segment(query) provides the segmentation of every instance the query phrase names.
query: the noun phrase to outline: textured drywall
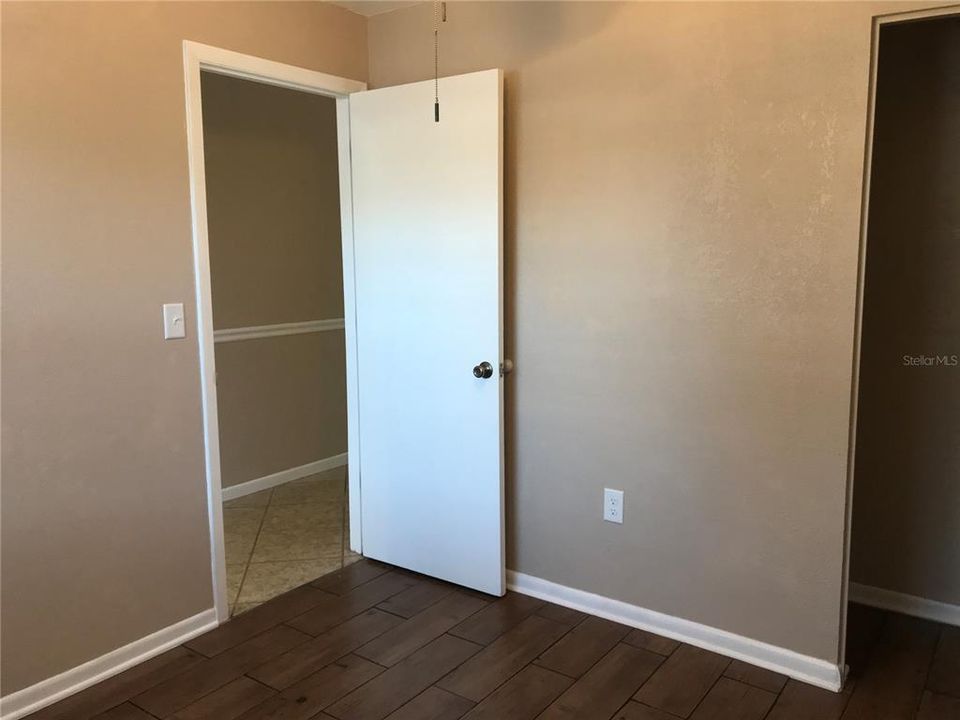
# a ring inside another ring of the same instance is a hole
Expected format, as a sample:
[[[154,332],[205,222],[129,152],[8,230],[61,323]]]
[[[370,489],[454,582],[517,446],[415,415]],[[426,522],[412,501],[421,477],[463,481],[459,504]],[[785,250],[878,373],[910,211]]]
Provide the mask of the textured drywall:
[[[343,318],[343,304],[336,101],[332,98],[202,72],[205,165],[214,328],[218,329]],[[329,330],[317,336],[273,337],[215,345],[222,485],[226,487],[346,452],[345,342],[343,330]]]
[[[181,41],[188,39],[364,81],[367,67],[364,18],[322,3],[280,2],[3,2],[2,7],[2,433],[2,693],[8,695],[213,606],[205,488]],[[187,339],[163,342],[161,303],[185,302]]]
[[[960,262],[960,21],[959,17],[884,27],[880,34],[876,117],[872,159],[854,492],[851,577],[854,582],[960,606],[960,291],[956,280]]]
[[[508,566],[525,573],[685,618],[828,660],[838,658],[846,474],[861,191],[872,15],[913,6],[858,3],[451,3],[440,40],[440,72],[454,74],[498,66],[506,71],[506,235],[508,352],[517,364],[508,381]],[[417,6],[369,19],[370,83],[376,87],[430,78],[433,71],[430,6]],[[624,525],[600,520],[604,486],[625,490]]]

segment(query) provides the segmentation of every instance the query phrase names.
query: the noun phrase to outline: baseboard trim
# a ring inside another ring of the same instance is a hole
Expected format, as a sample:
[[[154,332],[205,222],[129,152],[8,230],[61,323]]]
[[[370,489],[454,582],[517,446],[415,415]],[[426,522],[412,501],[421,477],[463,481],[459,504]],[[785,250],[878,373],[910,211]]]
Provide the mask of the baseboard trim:
[[[347,465],[348,457],[347,452],[257,478],[240,484],[222,488],[222,500],[226,501],[271,488],[324,471]]]
[[[851,582],[849,586],[849,599],[853,602],[899,613],[960,627],[960,605],[956,605],[928,599],[867,585]]]
[[[613,599],[562,585],[529,575],[507,570],[508,586],[511,590],[671,638],[783,674],[800,681],[837,692],[842,686],[841,669],[836,663],[800,654],[790,650],[722,630]]]
[[[16,720],[65,698],[160,654],[197,636],[217,626],[216,612],[214,608],[210,608],[76,667],[11,694],[0,699],[0,720]]]

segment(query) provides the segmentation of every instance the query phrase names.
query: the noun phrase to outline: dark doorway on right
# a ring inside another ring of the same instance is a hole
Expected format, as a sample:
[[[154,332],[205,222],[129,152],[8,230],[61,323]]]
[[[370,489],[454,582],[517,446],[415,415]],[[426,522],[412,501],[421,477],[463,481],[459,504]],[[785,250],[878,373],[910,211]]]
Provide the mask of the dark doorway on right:
[[[960,718],[960,355],[960,14],[880,25],[868,209],[858,399],[850,570],[850,605],[846,656],[853,692],[842,718]]]

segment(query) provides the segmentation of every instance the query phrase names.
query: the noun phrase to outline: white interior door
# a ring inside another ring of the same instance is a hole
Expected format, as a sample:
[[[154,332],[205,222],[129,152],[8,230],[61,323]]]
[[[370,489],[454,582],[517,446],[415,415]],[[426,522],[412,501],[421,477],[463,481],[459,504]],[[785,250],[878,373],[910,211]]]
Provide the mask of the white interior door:
[[[434,84],[430,81],[355,93],[350,96],[357,338],[359,455],[363,555],[496,595],[505,592],[502,401],[502,227],[502,75],[498,69],[440,79],[440,121],[434,122]],[[491,377],[475,377],[474,368],[485,361],[493,368]]]

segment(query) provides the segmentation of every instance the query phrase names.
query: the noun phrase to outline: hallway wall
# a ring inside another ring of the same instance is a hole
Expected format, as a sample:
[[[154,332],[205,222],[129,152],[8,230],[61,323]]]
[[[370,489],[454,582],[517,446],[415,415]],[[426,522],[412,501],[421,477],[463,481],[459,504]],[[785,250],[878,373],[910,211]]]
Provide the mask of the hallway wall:
[[[214,326],[216,330],[309,321],[343,319],[343,294],[336,103],[335,99],[203,72],[202,83],[209,236]],[[343,328],[320,332],[216,343],[216,359],[222,484],[225,488],[347,452],[346,421],[345,341]]]

